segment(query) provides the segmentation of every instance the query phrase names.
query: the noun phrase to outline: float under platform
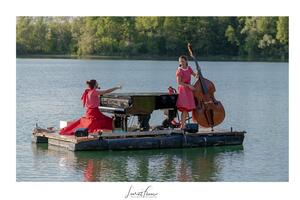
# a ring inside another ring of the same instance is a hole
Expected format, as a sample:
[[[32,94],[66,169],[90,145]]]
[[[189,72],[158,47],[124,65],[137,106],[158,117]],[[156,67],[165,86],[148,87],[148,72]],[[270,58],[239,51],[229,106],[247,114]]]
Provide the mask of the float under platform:
[[[209,129],[202,129],[196,133],[189,133],[182,130],[171,129],[146,131],[120,132],[113,132],[97,134],[91,134],[87,137],[79,137],[63,135],[59,135],[57,131],[40,128],[35,128],[33,131],[32,141],[35,143],[46,143],[73,151],[92,150],[120,150],[143,149],[152,149],[175,148],[184,148],[201,147],[214,146],[237,145],[242,145],[244,138],[245,131],[221,130],[216,130],[212,131]]]

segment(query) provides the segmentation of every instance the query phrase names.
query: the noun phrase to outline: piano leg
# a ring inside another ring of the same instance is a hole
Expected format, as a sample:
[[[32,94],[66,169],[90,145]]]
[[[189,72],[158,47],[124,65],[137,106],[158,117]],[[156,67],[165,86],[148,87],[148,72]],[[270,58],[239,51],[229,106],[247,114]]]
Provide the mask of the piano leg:
[[[127,131],[128,130],[127,123],[128,116],[122,116],[121,119],[121,127],[123,131]]]
[[[124,120],[125,131],[128,131],[127,120],[128,120],[128,116],[126,116],[125,115]]]
[[[114,116],[115,118],[114,123],[114,127],[118,129],[118,128],[122,128],[122,117],[116,115]]]

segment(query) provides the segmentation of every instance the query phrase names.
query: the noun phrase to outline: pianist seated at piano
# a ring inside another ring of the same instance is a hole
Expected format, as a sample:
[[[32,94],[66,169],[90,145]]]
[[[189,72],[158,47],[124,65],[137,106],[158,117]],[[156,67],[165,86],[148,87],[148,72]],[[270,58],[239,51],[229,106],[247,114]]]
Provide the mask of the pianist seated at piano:
[[[74,135],[77,128],[88,128],[88,132],[90,133],[94,133],[99,132],[105,130],[113,130],[113,119],[105,115],[100,111],[98,107],[100,104],[100,96],[104,94],[110,93],[123,87],[119,86],[104,90],[100,90],[100,88],[96,80],[92,79],[93,80],[86,81],[87,87],[83,93],[81,98],[84,108],[85,106],[86,111],[85,115],[79,119],[69,123],[68,126],[67,126],[60,130],[60,134],[63,135]]]

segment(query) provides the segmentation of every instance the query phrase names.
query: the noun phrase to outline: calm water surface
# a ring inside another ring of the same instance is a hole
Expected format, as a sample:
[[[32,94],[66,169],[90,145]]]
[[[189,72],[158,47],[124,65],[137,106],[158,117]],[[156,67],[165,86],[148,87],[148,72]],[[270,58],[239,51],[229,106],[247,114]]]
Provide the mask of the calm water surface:
[[[31,134],[36,122],[41,126],[50,126],[59,127],[59,120],[69,120],[78,118],[84,114],[80,99],[86,80],[97,79],[103,88],[113,87],[117,84],[123,84],[122,92],[166,92],[169,86],[176,87],[175,76],[178,61],[146,61],[104,60],[36,59],[17,59],[17,102],[16,181],[171,181],[288,181],[288,63],[234,62],[199,62],[202,67],[203,75],[214,82],[217,90],[215,94],[216,98],[222,102],[226,111],[226,117],[224,121],[218,128],[231,128],[247,131],[243,146],[219,147],[184,149],[151,150],[135,151],[72,152],[45,145],[31,144]],[[155,111],[151,119],[151,125],[159,124],[162,117],[160,111]]]

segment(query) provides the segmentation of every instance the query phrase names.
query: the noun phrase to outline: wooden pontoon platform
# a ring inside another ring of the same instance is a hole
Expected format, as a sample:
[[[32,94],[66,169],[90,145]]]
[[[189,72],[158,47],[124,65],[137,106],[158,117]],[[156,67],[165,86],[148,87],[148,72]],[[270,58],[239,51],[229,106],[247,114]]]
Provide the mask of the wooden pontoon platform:
[[[243,143],[245,131],[224,130],[213,130],[200,128],[198,132],[194,130],[197,133],[191,133],[178,129],[172,125],[172,120],[178,116],[177,108],[176,104],[177,100],[177,94],[161,93],[112,93],[104,95],[100,98],[100,103],[99,108],[102,112],[114,115],[114,128],[120,132],[115,132],[90,134],[88,137],[77,137],[73,136],[59,135],[58,131],[45,129],[41,128],[37,126],[33,132],[33,142],[38,143],[46,143],[68,149],[73,151],[86,150],[118,150],[141,149],[181,148],[214,146],[229,145],[240,145]],[[151,128],[149,123],[153,110],[163,110],[165,118],[159,129],[155,128]],[[128,118],[137,116],[139,127],[133,127],[128,125]]]
[[[240,145],[243,143],[245,131],[221,130],[216,130],[212,131],[209,129],[202,129],[196,133],[188,133],[178,129],[170,129],[146,131],[118,132],[114,132],[98,134],[92,134],[87,137],[77,137],[73,136],[59,135],[57,131],[53,131],[41,128],[34,128],[32,140],[35,143],[46,143],[73,151],[92,150],[119,150],[142,149],[151,149],[174,148],[183,148],[200,147],[213,146],[236,145]]]

